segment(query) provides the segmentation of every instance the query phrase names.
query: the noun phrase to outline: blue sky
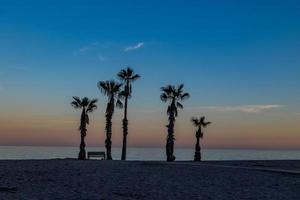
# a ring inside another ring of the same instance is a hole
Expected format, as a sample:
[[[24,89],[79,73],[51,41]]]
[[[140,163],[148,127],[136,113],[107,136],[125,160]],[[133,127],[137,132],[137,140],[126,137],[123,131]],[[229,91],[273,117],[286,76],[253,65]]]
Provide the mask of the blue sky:
[[[25,107],[40,110],[46,106],[49,113],[68,115],[71,109],[67,105],[72,95],[95,97],[100,99],[102,112],[106,99],[99,92],[96,86],[97,81],[112,79],[119,70],[126,66],[132,66],[136,72],[142,75],[142,79],[134,85],[135,93],[132,102],[136,109],[149,109],[166,107],[159,100],[159,88],[166,84],[186,83],[186,91],[191,93],[192,98],[185,103],[187,107],[206,107],[234,110],[247,106],[266,106],[268,111],[280,106],[280,113],[284,112],[286,116],[299,116],[300,96],[299,90],[300,78],[300,1],[294,1],[143,1],[31,1],[0,1],[0,95],[1,99],[0,108],[6,112],[18,110]]]

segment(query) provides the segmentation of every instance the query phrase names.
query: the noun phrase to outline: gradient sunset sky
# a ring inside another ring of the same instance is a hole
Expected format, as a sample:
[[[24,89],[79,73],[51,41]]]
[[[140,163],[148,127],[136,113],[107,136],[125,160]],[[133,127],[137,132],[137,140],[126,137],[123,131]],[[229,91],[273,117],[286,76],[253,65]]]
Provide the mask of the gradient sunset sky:
[[[184,102],[185,109],[181,111],[175,125],[175,146],[180,147],[194,147],[195,139],[195,130],[190,121],[191,116],[204,116],[214,124],[205,129],[203,144],[205,148],[252,148],[291,149],[300,148],[300,1],[269,1],[265,0],[249,1],[94,1],[35,1],[31,0],[17,1],[1,0],[0,5],[0,145],[58,145],[79,146],[79,124],[80,112],[73,109],[70,105],[73,96],[99,98],[98,109],[90,115],[91,124],[88,129],[87,146],[104,146],[105,130],[105,119],[104,115],[107,99],[101,94],[96,85],[99,80],[111,80],[121,68],[130,66],[143,77],[133,84],[133,96],[129,104],[129,147],[161,147],[165,145],[167,117],[166,112],[167,105],[160,101],[160,87],[169,84],[185,83],[185,91],[191,93],[191,98]],[[121,122],[123,111],[116,109],[113,121],[113,148],[121,145],[122,135]]]

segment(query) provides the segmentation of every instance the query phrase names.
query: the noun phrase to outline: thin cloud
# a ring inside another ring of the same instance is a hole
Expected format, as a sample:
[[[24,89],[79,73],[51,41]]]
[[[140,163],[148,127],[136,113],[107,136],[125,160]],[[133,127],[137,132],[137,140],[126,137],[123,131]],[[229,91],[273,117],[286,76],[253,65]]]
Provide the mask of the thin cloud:
[[[95,48],[99,45],[99,42],[92,42],[94,43],[90,43],[87,45],[83,46],[76,51],[75,50],[74,55],[82,54]]]
[[[84,46],[79,49],[80,52],[85,52],[92,49],[99,44],[97,43],[99,42],[94,42],[89,44],[85,46]]]
[[[131,46],[124,48],[125,53],[126,52],[136,50],[143,47],[144,45],[144,43],[143,42],[139,42],[139,43],[133,46]]]
[[[217,111],[226,112],[226,111],[230,112],[234,112],[253,113],[257,113],[261,112],[278,108],[283,107],[282,105],[270,104],[267,104],[263,105],[250,105],[232,106],[211,106],[192,108],[188,108],[192,110],[198,109],[200,110]]]
[[[207,111],[208,112],[212,111],[213,112],[233,112],[252,113],[259,113],[265,111],[276,109],[284,107],[283,105],[271,104],[267,104],[263,105],[250,105],[230,106],[209,106],[189,107],[184,107],[184,110],[191,112]],[[158,113],[166,111],[163,109],[165,108],[161,109],[144,109],[134,110],[133,112],[153,113]]]

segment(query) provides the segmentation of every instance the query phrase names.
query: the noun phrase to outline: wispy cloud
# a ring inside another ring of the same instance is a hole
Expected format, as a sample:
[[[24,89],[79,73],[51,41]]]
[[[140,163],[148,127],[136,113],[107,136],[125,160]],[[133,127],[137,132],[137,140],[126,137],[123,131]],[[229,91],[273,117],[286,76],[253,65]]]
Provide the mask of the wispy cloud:
[[[74,55],[82,54],[95,48],[99,45],[99,42],[93,42],[88,44],[84,46],[83,46],[74,52]]]
[[[94,42],[89,44],[85,46],[84,46],[79,49],[79,52],[83,52],[82,53],[92,49],[98,45],[99,43],[98,42]]]
[[[233,112],[252,113],[259,113],[261,112],[279,108],[284,107],[283,105],[270,104],[267,104],[263,105],[249,105],[229,106],[209,106],[189,107],[184,107],[184,110],[191,112]],[[151,109],[142,109],[134,110],[133,112],[153,113],[158,113],[165,112],[164,108],[158,109],[159,108],[155,108]]]
[[[253,113],[258,113],[264,111],[279,108],[284,106],[282,105],[270,104],[266,104],[264,105],[249,105],[231,106],[207,106],[194,108],[190,108],[188,109],[197,110],[202,110],[219,111],[226,112],[226,111],[230,112],[234,112]]]
[[[124,49],[125,52],[136,50],[143,47],[144,45],[144,43],[143,42],[139,42],[139,43],[133,46],[129,46],[125,48]]]

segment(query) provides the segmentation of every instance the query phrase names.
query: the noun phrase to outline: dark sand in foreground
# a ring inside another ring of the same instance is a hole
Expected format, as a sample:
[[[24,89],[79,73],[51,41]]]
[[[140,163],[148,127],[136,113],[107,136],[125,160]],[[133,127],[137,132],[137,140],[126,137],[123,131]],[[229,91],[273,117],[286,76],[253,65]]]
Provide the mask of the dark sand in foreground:
[[[177,162],[169,164],[165,162],[135,161],[124,162],[120,161],[103,161],[89,160],[85,161],[69,160],[35,160],[3,161],[0,162],[0,199],[6,200],[13,199],[93,199],[98,200],[121,199],[135,199],[174,200],[178,199],[182,200],[186,199],[190,200],[197,199],[226,199],[230,200],[237,199],[264,199],[277,200],[291,199],[300,200],[300,161],[235,161],[203,162],[199,163],[189,162]],[[282,169],[291,171],[280,171]],[[266,171],[263,169],[272,169]]]

